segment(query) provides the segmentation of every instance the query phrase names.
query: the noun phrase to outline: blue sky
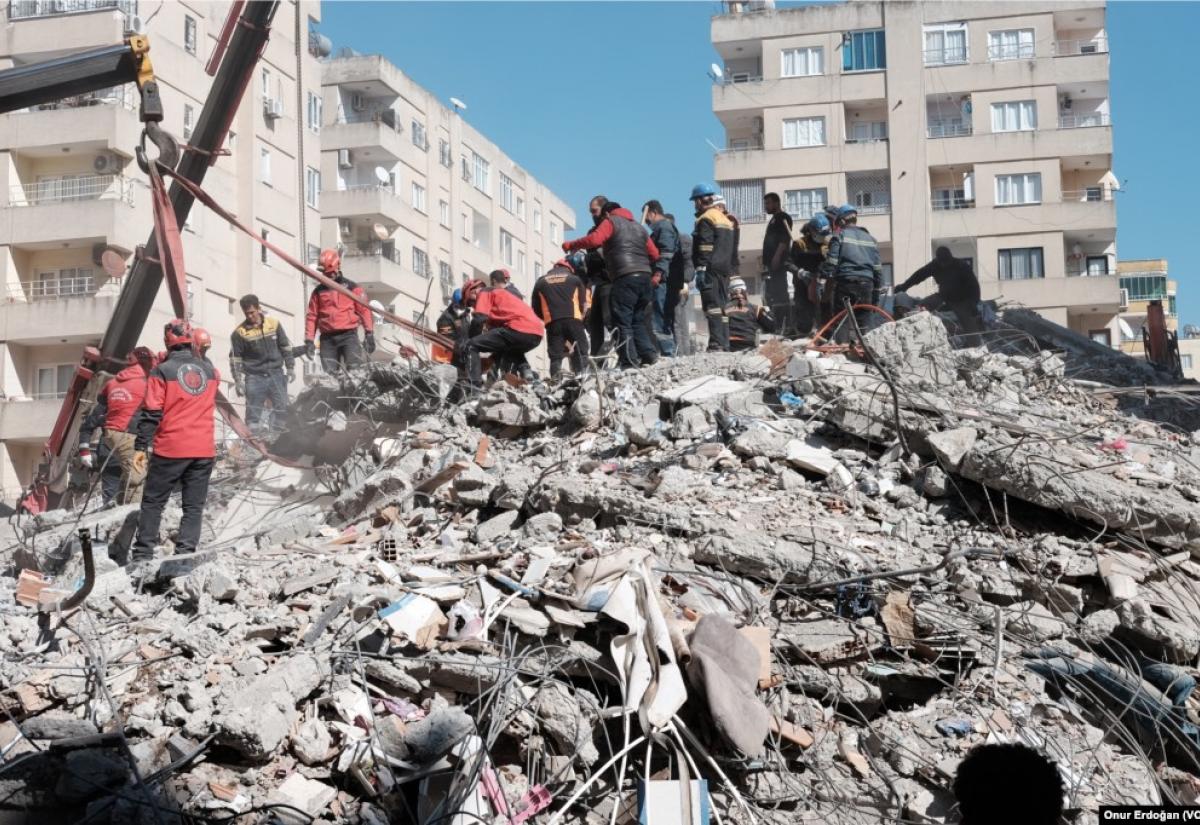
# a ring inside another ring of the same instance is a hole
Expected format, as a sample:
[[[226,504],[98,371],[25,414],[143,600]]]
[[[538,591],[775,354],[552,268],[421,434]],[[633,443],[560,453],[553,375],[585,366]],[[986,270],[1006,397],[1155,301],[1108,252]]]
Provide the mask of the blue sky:
[[[359,2],[325,0],[321,30],[339,46],[383,55],[444,100],[454,95],[469,105],[464,117],[573,206],[579,221],[586,221],[586,201],[598,191],[634,209],[653,196],[688,223],[687,195],[693,183],[713,177],[713,155],[706,139],[720,145],[723,133],[711,110],[711,85],[706,69],[717,57],[709,41],[709,21],[719,2]],[[1180,321],[1200,325],[1200,283],[1193,274],[1200,264],[1200,226],[1191,218],[1200,200],[1200,167],[1193,147],[1200,132],[1200,105],[1192,87],[1196,30],[1200,27],[1200,3],[1127,1],[1109,3],[1112,114],[1115,138],[1115,172],[1127,190],[1118,194],[1118,250],[1121,258],[1166,257],[1180,286]]]

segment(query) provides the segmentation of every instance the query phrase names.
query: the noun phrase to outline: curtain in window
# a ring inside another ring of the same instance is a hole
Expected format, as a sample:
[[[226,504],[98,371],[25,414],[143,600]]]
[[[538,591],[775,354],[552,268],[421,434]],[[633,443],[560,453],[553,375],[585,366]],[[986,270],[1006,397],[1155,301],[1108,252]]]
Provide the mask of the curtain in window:
[[[925,32],[925,40],[926,64],[953,63],[959,63],[966,62],[966,29],[939,29]]]
[[[990,58],[994,60],[1025,59],[1034,57],[1034,50],[1033,29],[1022,29],[989,32],[989,46]]]
[[[996,203],[1002,205],[1041,203],[1041,180],[1040,173],[1031,173],[1027,174],[1007,175],[996,176]]]
[[[878,30],[853,32],[849,32],[849,42],[843,46],[843,70],[848,71],[856,71],[886,68],[885,40],[884,31]]]
[[[1034,100],[997,103],[992,105],[992,131],[997,132],[1025,130],[1032,130],[1036,128],[1036,104]]]
[[[728,211],[744,222],[758,220],[763,216],[763,208],[764,184],[762,180],[733,180],[719,182],[721,191],[725,198]]]
[[[809,48],[786,49],[781,52],[782,57],[781,76],[790,77],[819,75],[823,73],[823,50],[819,47],[807,47]]]
[[[785,191],[785,197],[786,211],[797,220],[805,220],[824,209],[828,201],[826,188],[818,189],[790,190]]]
[[[1043,252],[1041,248],[1027,248],[1024,249],[999,250],[999,279],[1004,280],[1019,280],[1044,277],[1043,264]]]
[[[821,117],[813,117],[805,118],[784,119],[783,124],[783,148],[789,148],[825,145],[825,119]]]

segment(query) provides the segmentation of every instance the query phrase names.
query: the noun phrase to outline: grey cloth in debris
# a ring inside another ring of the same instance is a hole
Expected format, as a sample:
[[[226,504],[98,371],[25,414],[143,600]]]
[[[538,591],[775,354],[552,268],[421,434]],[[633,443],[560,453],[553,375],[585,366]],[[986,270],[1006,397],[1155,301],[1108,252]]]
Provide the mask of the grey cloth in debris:
[[[728,621],[716,615],[705,615],[699,622],[690,640],[691,659],[687,671],[692,686],[703,693],[717,730],[740,751],[751,757],[762,755],[766,749],[764,745],[769,729],[769,712],[755,694],[760,666],[760,657],[753,645]]]

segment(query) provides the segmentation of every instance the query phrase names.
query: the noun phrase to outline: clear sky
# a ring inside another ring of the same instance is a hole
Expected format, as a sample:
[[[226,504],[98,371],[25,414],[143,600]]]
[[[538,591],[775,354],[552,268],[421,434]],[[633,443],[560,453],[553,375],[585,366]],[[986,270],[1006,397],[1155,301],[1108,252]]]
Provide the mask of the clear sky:
[[[364,2],[324,0],[322,30],[335,44],[385,56],[445,101],[452,95],[467,103],[466,119],[574,207],[579,222],[587,222],[586,201],[600,192],[634,210],[649,198],[658,198],[687,225],[690,221],[689,191],[694,183],[713,178],[713,152],[706,140],[721,145],[724,133],[712,112],[708,66],[718,58],[709,41],[710,18],[721,6],[716,2]],[[1112,114],[1115,138],[1115,173],[1126,189],[1118,195],[1118,257],[1166,257],[1180,286],[1180,322],[1200,325],[1199,223],[1192,218],[1200,204],[1200,98],[1194,87],[1195,32],[1200,30],[1200,3],[1128,1],[1109,4]]]

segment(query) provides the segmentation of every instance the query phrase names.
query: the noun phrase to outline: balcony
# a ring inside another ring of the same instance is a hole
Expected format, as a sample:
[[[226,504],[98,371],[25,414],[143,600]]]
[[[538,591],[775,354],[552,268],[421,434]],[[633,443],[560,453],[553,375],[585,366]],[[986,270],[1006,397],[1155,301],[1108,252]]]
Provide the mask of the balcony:
[[[975,201],[961,196],[947,197],[935,197],[931,201],[931,207],[933,211],[957,210],[964,209],[971,209],[975,208]]]
[[[9,21],[57,16],[107,10],[115,10],[127,15],[137,14],[137,0],[9,0],[7,16]]]
[[[350,186],[343,190],[323,190],[321,194],[322,215],[329,217],[359,217],[367,219],[367,223],[376,222],[395,227],[401,223],[403,212],[403,202],[395,193],[389,184],[360,184]]]
[[[11,55],[39,55],[49,56],[94,48],[99,44],[122,42],[128,17],[137,14],[138,4],[132,0],[11,0],[7,7],[7,26],[0,27],[0,52]]]
[[[0,402],[0,433],[4,434],[5,441],[18,441],[41,442],[50,434],[62,405],[61,396],[56,396],[26,400],[11,400]]]
[[[1117,276],[1113,275],[1102,276],[1024,279],[1020,280],[981,280],[981,290],[984,301],[1000,298],[1020,303],[1034,309],[1065,307],[1069,314],[1118,311],[1121,299]]]
[[[1057,40],[1053,42],[1053,54],[1057,57],[1109,53],[1108,42],[1105,36],[1086,39],[1069,39]]]
[[[25,345],[38,345],[64,343],[87,343],[102,336],[115,308],[120,290],[119,282],[110,281],[98,288],[91,276],[34,281],[11,287],[0,310],[0,334],[8,341]]]
[[[364,242],[351,247],[344,252],[342,258],[342,268],[346,276],[357,283],[369,292],[375,293],[382,292],[395,293],[403,290],[406,279],[412,284],[418,281],[417,276],[406,275],[403,268],[400,253],[392,243]]]
[[[1060,114],[1058,124],[1060,129],[1090,128],[1111,126],[1110,116],[1105,113],[1088,113],[1084,114]]]
[[[801,98],[808,104],[842,104],[847,100],[886,100],[885,71],[871,71],[860,73],[839,74],[826,66],[826,74],[795,77],[774,78],[741,82],[714,83],[712,89],[713,111],[720,119],[724,113],[746,112],[761,115],[764,108],[792,106]]]
[[[135,111],[139,102],[135,88],[130,85],[114,87],[103,92],[77,96],[53,103],[0,115],[0,146],[12,147],[21,157],[63,157],[68,151],[74,155],[112,151],[122,152],[127,157],[140,138],[142,126]]]
[[[72,178],[60,178],[35,184],[10,186],[9,202],[0,209],[0,243],[28,249],[49,248],[70,241],[106,242],[129,253],[144,239],[150,220],[148,203],[138,204],[135,194],[141,184],[123,176],[105,175],[89,175]]]
[[[1090,199],[1081,192],[1072,194],[1072,199],[1029,204],[994,206],[978,203],[975,208],[953,209],[935,209],[932,214],[931,233],[933,237],[965,237],[1006,234],[1018,234],[1030,232],[1032,227],[1071,227],[1075,229],[1109,229],[1116,226],[1115,202],[1110,198]]]
[[[931,139],[972,136],[972,125],[969,123],[955,122],[930,122],[927,127],[927,137]]]
[[[961,45],[924,50],[924,66],[929,67],[965,64],[969,62],[965,45]]]
[[[389,109],[382,113],[364,115],[355,113],[340,122],[323,127],[322,136],[322,150],[352,151],[354,163],[368,158],[372,162],[394,162],[400,159],[403,146],[402,128],[397,125],[394,110]]]

